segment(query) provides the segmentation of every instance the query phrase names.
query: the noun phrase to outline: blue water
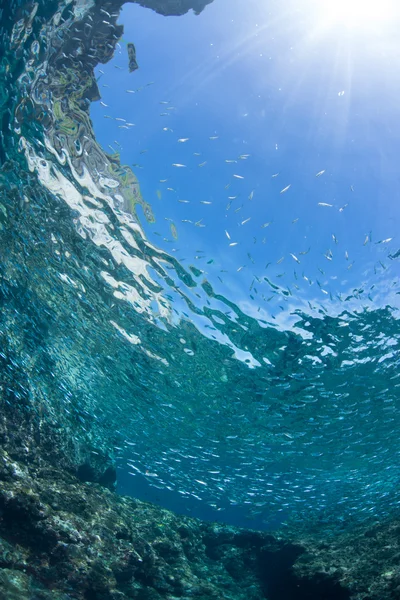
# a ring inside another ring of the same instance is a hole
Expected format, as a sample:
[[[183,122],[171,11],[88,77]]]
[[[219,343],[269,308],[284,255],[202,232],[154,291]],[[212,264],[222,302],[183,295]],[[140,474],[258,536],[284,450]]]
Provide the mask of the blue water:
[[[89,105],[96,143],[77,81],[57,54],[49,85],[37,76],[46,51],[20,66],[11,60],[4,73],[14,73],[16,90],[29,90],[41,117],[36,121],[23,115],[3,134],[11,166],[1,176],[6,193],[2,211],[3,295],[7,297],[1,322],[21,369],[27,372],[35,392],[76,440],[89,439],[117,459],[119,492],[154,501],[182,513],[258,528],[270,528],[283,521],[304,519],[342,522],[347,519],[374,518],[398,507],[399,347],[399,137],[397,17],[351,25],[331,20],[310,1],[291,3],[216,0],[201,13],[168,18],[136,5],[125,5],[118,20],[125,30],[114,52],[94,69],[101,97]],[[128,73],[127,45],[135,42],[139,70]],[[81,55],[72,46],[73,65]]]
[[[248,420],[251,443],[266,449],[263,427],[270,428],[283,445],[276,449],[272,471],[285,471],[284,501],[271,508],[267,499],[272,474],[264,455],[253,484],[259,507],[255,507],[248,487],[249,498],[218,499],[219,518],[265,527],[277,518],[275,511],[287,514],[313,497],[315,507],[322,509],[338,502],[353,504],[349,511],[374,512],[374,507],[350,500],[344,491],[366,468],[365,490],[384,485],[383,481],[372,483],[371,461],[378,465],[388,452],[388,429],[397,427],[397,383],[380,386],[376,377],[377,394],[363,369],[369,364],[396,365],[398,337],[396,288],[399,269],[389,257],[397,252],[396,231],[399,220],[397,152],[398,80],[393,76],[399,58],[386,59],[397,35],[389,23],[383,31],[346,29],[338,22],[323,30],[311,6],[293,7],[255,2],[248,4],[221,1],[210,6],[198,17],[166,18],[136,6],[126,5],[120,19],[125,28],[123,40],[135,39],[141,69],[128,77],[123,43],[113,60],[101,68],[100,91],[107,106],[91,105],[97,137],[104,147],[114,144],[124,163],[132,164],[145,198],[151,201],[157,222],[145,227],[148,237],[167,252],[174,252],[183,265],[193,264],[223,297],[228,297],[247,314],[285,331],[296,330],[299,350],[282,370],[278,405],[267,398],[274,366],[261,376],[267,356],[241,355],[256,370],[247,372],[236,396],[246,411],[232,426],[241,440],[241,419]],[[125,467],[121,468],[120,489],[133,493],[206,518],[217,503],[209,498],[207,509],[195,497],[186,503],[172,490],[151,490],[144,481],[131,487]],[[307,463],[313,481],[323,463],[329,471],[337,472],[326,491],[310,482],[303,488],[304,497],[290,501],[304,476],[302,468]],[[378,313],[384,306],[391,306],[388,314],[393,337],[380,330]],[[250,477],[255,465],[253,456],[237,473],[235,482]],[[267,405],[251,409],[248,385]],[[360,416],[374,425],[366,440],[360,430]],[[221,405],[228,411],[233,391],[228,381]],[[304,380],[298,387],[312,393],[291,392],[293,379]],[[258,342],[249,334],[241,349],[247,351]],[[305,314],[299,328],[297,310],[317,317],[309,323]],[[129,129],[105,115],[134,122]],[[377,326],[381,342],[365,336]],[[358,322],[360,330],[348,333],[349,322]],[[389,483],[395,465],[386,463]],[[176,226],[177,240],[170,234],[171,221]],[[236,449],[224,467],[235,461]],[[383,455],[373,457],[375,445]],[[207,335],[203,322],[196,327]],[[316,333],[321,326],[326,335]]]

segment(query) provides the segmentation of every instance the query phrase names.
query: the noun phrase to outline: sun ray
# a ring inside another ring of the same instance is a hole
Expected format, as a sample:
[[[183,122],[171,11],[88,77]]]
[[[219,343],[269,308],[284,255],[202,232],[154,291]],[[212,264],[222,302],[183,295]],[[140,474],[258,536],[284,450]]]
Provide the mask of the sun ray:
[[[325,26],[342,25],[349,28],[368,28],[390,21],[398,10],[395,0],[321,0],[318,4]]]

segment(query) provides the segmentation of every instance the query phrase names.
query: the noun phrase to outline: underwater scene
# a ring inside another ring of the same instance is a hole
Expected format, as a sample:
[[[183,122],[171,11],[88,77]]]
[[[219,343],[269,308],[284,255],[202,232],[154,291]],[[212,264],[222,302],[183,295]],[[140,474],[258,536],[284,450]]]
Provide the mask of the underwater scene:
[[[400,62],[400,5],[391,0],[0,0],[0,600],[210,600],[400,600]]]

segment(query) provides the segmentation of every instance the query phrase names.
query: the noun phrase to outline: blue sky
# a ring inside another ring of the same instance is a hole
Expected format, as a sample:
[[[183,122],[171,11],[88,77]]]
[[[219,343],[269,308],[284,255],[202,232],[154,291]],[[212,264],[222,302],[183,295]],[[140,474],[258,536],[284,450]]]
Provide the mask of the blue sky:
[[[234,301],[246,300],[254,275],[267,277],[282,287],[299,285],[298,298],[327,300],[314,281],[333,295],[388,274],[378,261],[396,273],[397,265],[386,256],[398,248],[396,237],[400,222],[400,203],[398,158],[400,149],[399,66],[395,21],[347,28],[341,21],[326,23],[313,0],[285,3],[254,0],[215,0],[200,16],[164,17],[133,4],[125,5],[120,20],[126,30],[114,60],[98,69],[100,91],[106,107],[99,103],[92,104],[92,116],[98,139],[107,150],[109,144],[121,153],[122,163],[133,165],[144,197],[152,206],[158,222],[144,227],[151,240],[184,262],[205,270],[209,279]],[[132,40],[136,46],[139,71],[128,74],[126,44]],[[125,130],[114,117],[125,119],[135,125]],[[178,240],[173,240],[170,229],[171,218],[177,228]],[[207,258],[199,260],[197,250],[203,250]],[[376,244],[391,237],[393,241]]]

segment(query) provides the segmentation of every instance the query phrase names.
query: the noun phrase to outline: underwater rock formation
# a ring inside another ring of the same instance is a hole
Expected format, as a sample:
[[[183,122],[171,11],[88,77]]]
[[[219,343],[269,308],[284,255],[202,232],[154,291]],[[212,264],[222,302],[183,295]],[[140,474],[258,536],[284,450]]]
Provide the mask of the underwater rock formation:
[[[292,530],[290,536],[242,530],[179,516],[151,504],[123,497],[95,483],[84,483],[42,459],[34,464],[13,459],[10,452],[0,449],[0,600],[122,600],[133,598],[141,600],[182,599],[196,598],[200,600],[394,600],[400,596],[399,542],[400,522],[394,520],[340,534],[329,535],[318,530],[306,533]]]
[[[0,465],[0,564],[1,598],[25,600],[44,598],[114,599],[135,598],[156,600],[162,598],[227,598],[257,600],[263,598],[263,586],[259,573],[261,566],[261,547],[268,546],[277,555],[286,553],[285,543],[271,542],[272,538],[202,524],[193,520],[178,517],[167,511],[145,503],[121,497],[95,484],[84,484],[54,468],[32,468],[12,460],[3,450]]]

